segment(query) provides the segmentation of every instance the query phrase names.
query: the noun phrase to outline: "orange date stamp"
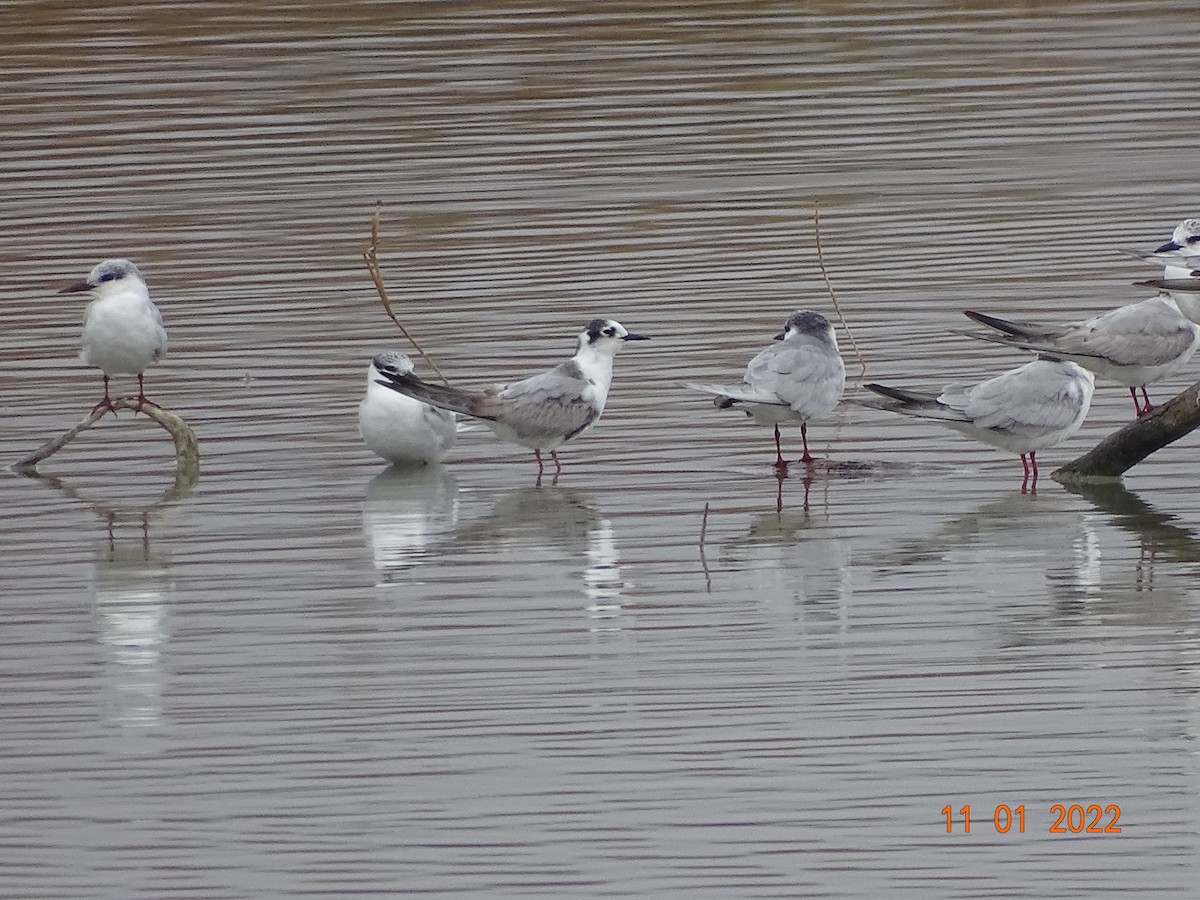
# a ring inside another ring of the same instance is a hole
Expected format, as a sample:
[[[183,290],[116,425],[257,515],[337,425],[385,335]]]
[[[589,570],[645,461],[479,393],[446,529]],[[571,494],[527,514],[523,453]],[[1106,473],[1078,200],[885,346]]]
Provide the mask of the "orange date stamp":
[[[1099,804],[1055,804],[1050,807],[1048,834],[1118,834],[1123,831],[1119,825],[1121,814],[1120,807],[1116,804],[1103,805]],[[991,826],[994,831],[1001,834],[1026,832],[1026,808],[1024,804],[1013,807],[1001,803],[991,811]],[[950,804],[940,810],[945,819],[945,833],[971,833],[973,824],[978,829],[981,823],[979,819],[973,819],[971,805],[965,805],[956,811]],[[985,829],[988,825],[985,811],[982,824]]]

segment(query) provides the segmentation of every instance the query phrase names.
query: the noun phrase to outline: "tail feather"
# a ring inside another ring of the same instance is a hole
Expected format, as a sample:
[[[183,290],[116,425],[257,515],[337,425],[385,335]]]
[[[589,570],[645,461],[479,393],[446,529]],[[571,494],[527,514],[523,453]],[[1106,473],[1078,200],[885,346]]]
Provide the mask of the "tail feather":
[[[1028,323],[1018,323],[970,310],[964,310],[964,315],[978,323],[1010,336],[1028,340],[1046,337],[1048,333],[1044,326]]]
[[[486,407],[486,397],[455,388],[428,383],[411,374],[402,374],[394,370],[380,372],[384,379],[377,379],[377,383],[417,400],[438,408],[479,418],[494,420],[498,417]]]
[[[940,420],[953,423],[967,421],[967,417],[961,412],[939,401],[939,395],[917,392],[869,382],[863,386],[867,389],[886,398],[891,402],[864,400],[859,401],[862,405],[921,418]]]
[[[875,383],[867,383],[862,386],[873,392],[908,405],[922,406],[932,404],[937,405],[937,396],[932,394],[916,392]]]
[[[682,385],[686,388],[712,396],[716,399],[715,403],[718,408],[728,408],[738,403],[749,403],[767,405],[788,406],[781,399],[773,394],[757,392],[746,386],[729,386],[686,382]]]
[[[1133,283],[1137,286],[1153,287],[1160,291],[1186,293],[1200,293],[1200,278],[1193,279],[1151,279]],[[1194,271],[1194,275],[1199,274]]]

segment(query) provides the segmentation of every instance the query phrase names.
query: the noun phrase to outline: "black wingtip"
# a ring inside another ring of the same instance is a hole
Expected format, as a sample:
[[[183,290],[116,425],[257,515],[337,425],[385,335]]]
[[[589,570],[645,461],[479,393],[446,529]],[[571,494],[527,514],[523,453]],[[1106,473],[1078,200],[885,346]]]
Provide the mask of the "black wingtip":
[[[1018,326],[1014,323],[972,310],[964,310],[963,314],[970,319],[982,325],[1007,334],[1016,336],[1023,333],[1023,329]]]
[[[904,403],[910,403],[914,402],[914,398],[908,393],[902,390],[877,383],[868,383],[863,385],[864,388],[882,396]]]

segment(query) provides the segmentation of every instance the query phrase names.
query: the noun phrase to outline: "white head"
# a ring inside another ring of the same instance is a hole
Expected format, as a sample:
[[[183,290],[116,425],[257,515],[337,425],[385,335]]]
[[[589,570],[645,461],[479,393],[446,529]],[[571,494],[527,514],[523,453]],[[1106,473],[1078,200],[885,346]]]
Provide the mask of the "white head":
[[[1167,253],[1180,250],[1186,250],[1192,253],[1200,253],[1200,218],[1191,218],[1183,220],[1174,230],[1171,241],[1164,244],[1157,249],[1156,253]]]
[[[621,324],[613,320],[596,318],[590,321],[578,337],[577,354],[588,351],[613,357],[626,341],[640,341],[649,340],[648,337],[628,332]]]
[[[64,288],[60,293],[71,293],[92,291],[101,296],[123,289],[134,283],[144,286],[145,280],[136,266],[130,261],[123,259],[111,259],[100,263],[93,268],[86,279]]]

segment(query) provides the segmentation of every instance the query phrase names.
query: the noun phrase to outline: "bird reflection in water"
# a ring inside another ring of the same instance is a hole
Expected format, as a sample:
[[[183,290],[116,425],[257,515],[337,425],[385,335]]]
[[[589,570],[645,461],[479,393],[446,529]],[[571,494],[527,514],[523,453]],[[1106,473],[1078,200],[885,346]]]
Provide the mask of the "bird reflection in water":
[[[99,638],[105,650],[104,681],[109,720],[124,727],[147,728],[160,724],[163,716],[164,657],[170,634],[168,617],[169,599],[172,589],[169,556],[152,547],[150,518],[186,499],[195,483],[195,478],[178,481],[152,503],[128,507],[90,500],[60,478],[35,472],[23,473],[89,508],[106,526],[106,537],[95,546],[90,592]]]
[[[454,475],[441,465],[407,467],[387,467],[367,483],[362,512],[364,536],[376,568],[378,585],[387,584],[425,559],[431,545],[453,532],[458,523],[460,504],[459,487]]]
[[[613,522],[598,512],[588,496],[578,490],[534,485],[499,496],[488,514],[458,526],[454,531],[430,543],[423,556],[430,561],[449,562],[466,556],[500,552],[509,560],[513,551],[551,551],[538,556],[545,561],[565,557],[585,560],[580,587],[594,631],[620,631],[619,616],[628,584],[622,573]],[[553,576],[540,574],[539,580]]]
[[[135,529],[118,525],[118,515],[109,513],[107,539],[97,544],[91,590],[100,639],[105,648],[104,679],[111,721],[122,726],[147,727],[158,725],[162,719],[164,670],[162,657],[169,635],[167,608],[170,590],[169,559],[151,549],[147,516],[142,513],[136,534],[127,534]]]

